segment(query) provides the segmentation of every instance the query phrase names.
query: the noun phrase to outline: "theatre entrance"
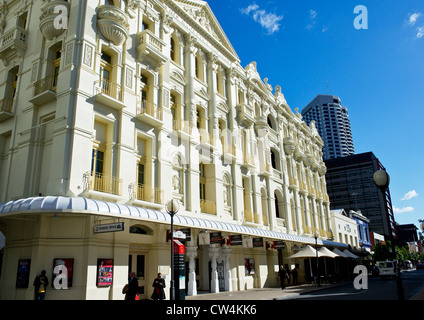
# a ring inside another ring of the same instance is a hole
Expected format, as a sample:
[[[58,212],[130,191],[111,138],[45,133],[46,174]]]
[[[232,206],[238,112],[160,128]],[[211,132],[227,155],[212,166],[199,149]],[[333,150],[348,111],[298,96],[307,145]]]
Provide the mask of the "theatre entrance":
[[[148,279],[146,271],[146,267],[147,255],[144,253],[136,253],[134,252],[129,254],[128,262],[129,272],[134,271],[136,274],[137,279],[138,277],[138,282],[141,294],[140,293],[139,298],[140,300],[144,299],[148,299],[147,295],[146,286],[146,279]]]

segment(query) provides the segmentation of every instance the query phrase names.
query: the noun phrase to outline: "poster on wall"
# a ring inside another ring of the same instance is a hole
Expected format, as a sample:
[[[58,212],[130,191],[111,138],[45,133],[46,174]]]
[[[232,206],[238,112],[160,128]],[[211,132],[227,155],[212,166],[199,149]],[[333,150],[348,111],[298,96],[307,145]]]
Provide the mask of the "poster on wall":
[[[73,275],[73,267],[74,259],[70,258],[55,258],[53,262],[53,267],[52,286],[56,288],[66,289],[72,287]]]
[[[30,269],[31,259],[19,259],[18,262],[17,277],[16,284],[16,288],[28,288],[29,282],[29,277]]]
[[[99,287],[111,286],[112,285],[113,275],[113,259],[97,259],[97,284],[95,284]]]

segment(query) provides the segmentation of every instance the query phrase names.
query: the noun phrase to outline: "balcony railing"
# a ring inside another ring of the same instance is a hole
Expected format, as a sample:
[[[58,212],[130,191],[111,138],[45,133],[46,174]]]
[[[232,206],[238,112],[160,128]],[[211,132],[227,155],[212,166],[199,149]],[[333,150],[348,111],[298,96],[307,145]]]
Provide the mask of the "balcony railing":
[[[123,102],[124,98],[124,91],[122,87],[116,83],[110,81],[106,79],[100,79],[96,81],[95,81],[94,85],[95,85],[96,94],[100,94],[101,93],[106,95],[121,102]]]
[[[162,118],[162,113],[160,109],[154,104],[144,100],[143,100],[139,102],[137,108],[137,115],[144,114],[146,114],[150,116],[159,120],[163,119]]]
[[[23,54],[27,47],[27,39],[28,31],[21,27],[17,26],[11,30],[7,32],[2,36],[0,38],[0,60],[1,58],[6,66],[9,60],[16,54],[19,53]]]
[[[131,186],[133,189],[133,197],[135,196],[136,199],[139,200],[151,202],[159,204],[163,204],[163,190],[146,185],[142,184],[134,184]]]
[[[33,95],[34,97],[46,91],[50,90],[55,92],[58,78],[58,75],[51,75],[34,83],[34,91]]]
[[[91,190],[92,191],[96,191],[108,193],[116,195],[122,195],[122,179],[115,177],[102,174],[89,171],[84,174],[84,190],[87,191]]]
[[[0,100],[0,112],[7,112],[11,113],[12,112],[13,100],[12,98],[5,98],[2,100]]]
[[[214,214],[216,213],[216,207],[215,202],[207,200],[201,199],[200,200],[200,206],[201,212],[205,213]]]

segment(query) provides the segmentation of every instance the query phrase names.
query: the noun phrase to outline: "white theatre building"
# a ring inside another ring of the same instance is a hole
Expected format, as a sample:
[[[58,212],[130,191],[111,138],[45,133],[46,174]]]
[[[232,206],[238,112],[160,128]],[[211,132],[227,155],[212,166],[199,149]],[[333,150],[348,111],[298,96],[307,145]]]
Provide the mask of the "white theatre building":
[[[315,235],[319,246],[343,247],[347,245],[333,241],[322,151],[323,143],[313,123],[307,126],[297,111],[293,113],[285,99],[280,86],[273,87],[259,75],[255,61],[243,68],[235,51],[206,2],[194,0],[24,1],[0,1],[0,231],[6,238],[0,282],[0,299],[33,299],[33,279],[44,269],[51,280],[57,265],[66,264],[70,284],[66,290],[50,285],[46,299],[125,299],[121,292],[130,271],[136,272],[143,291],[141,298],[149,299],[153,289],[151,284],[159,271],[166,277],[168,299],[170,274],[170,216],[166,213],[164,204],[171,199],[179,200],[180,208],[174,219],[175,228],[185,232],[186,289],[189,296],[201,291],[241,290],[279,285],[278,264],[293,266],[298,263],[302,281],[303,261],[288,258],[305,244],[315,245]],[[111,226],[124,228],[101,233]]]

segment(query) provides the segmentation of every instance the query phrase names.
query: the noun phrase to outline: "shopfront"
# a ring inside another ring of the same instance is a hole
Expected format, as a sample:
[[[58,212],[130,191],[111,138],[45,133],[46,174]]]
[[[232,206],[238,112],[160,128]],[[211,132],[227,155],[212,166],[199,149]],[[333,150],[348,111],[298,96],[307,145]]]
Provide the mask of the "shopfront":
[[[86,198],[48,197],[36,197],[0,204],[0,230],[6,237],[2,272],[0,280],[0,299],[33,299],[34,289],[32,285],[34,278],[44,269],[51,280],[45,299],[80,300],[123,300],[122,288],[127,283],[129,272],[134,271],[139,281],[140,299],[150,299],[153,290],[152,284],[158,272],[162,273],[167,285],[165,292],[168,300],[171,276],[170,267],[170,217],[164,212]],[[187,236],[179,241],[184,244],[185,268],[181,283],[187,295],[195,295],[199,292],[214,292],[243,290],[262,287],[276,287],[280,284],[277,276],[280,259],[286,264],[293,263],[288,258],[293,244],[312,243],[316,239],[286,234],[179,214],[174,217],[175,228]]]

